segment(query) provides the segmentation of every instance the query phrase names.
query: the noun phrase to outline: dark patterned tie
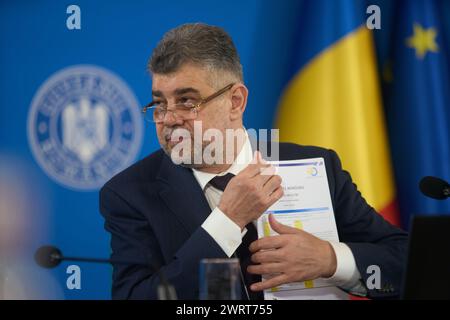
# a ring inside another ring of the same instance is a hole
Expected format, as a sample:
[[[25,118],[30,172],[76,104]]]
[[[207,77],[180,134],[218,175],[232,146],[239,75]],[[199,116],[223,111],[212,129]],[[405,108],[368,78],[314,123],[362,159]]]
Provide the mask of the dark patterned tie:
[[[240,261],[240,264],[246,288],[248,293],[251,300],[263,300],[263,292],[254,292],[250,290],[250,285],[257,282],[261,282],[261,277],[258,275],[251,274],[247,272],[247,268],[251,263],[251,254],[249,250],[249,247],[252,242],[258,239],[257,230],[253,223],[250,223],[246,225],[247,232],[242,240],[241,244],[236,251],[236,254]],[[217,176],[210,181],[209,184],[217,189],[224,191],[228,183],[234,176],[233,174],[229,173],[223,176]],[[246,292],[242,292],[244,297],[246,298],[245,293]]]

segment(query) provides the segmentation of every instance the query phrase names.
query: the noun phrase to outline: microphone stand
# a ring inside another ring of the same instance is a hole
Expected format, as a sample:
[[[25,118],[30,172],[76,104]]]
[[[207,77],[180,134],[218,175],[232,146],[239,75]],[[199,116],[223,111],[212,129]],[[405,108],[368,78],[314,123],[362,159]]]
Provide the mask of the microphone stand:
[[[49,254],[48,258],[49,260],[47,265],[42,265],[38,259],[36,259],[39,265],[48,268],[54,267],[63,261],[72,261],[94,263],[119,264],[123,264],[128,265],[134,264],[149,267],[153,269],[156,273],[159,278],[161,283],[157,286],[157,295],[159,300],[177,300],[176,290],[175,290],[174,286],[170,284],[161,269],[162,268],[157,268],[152,265],[148,263],[143,263],[140,261],[135,261],[116,259],[95,258],[77,257],[64,256],[59,249],[53,248],[52,252]],[[36,255],[37,256],[40,249],[45,248],[41,246],[41,248],[37,250]],[[0,274],[0,286],[2,281],[1,276],[1,271]],[[0,291],[0,296],[2,293]]]

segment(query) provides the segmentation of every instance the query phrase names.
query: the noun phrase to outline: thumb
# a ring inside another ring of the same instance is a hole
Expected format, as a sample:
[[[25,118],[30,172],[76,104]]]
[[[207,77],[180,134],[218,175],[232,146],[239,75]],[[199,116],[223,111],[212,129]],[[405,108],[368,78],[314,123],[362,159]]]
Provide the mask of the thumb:
[[[259,150],[255,150],[257,151],[254,151],[252,162],[254,164],[267,164],[267,162],[263,157],[260,151]]]
[[[282,224],[277,221],[276,220],[273,214],[269,214],[269,222],[272,229],[273,230],[279,234],[296,234],[300,232],[301,232],[301,230]]]

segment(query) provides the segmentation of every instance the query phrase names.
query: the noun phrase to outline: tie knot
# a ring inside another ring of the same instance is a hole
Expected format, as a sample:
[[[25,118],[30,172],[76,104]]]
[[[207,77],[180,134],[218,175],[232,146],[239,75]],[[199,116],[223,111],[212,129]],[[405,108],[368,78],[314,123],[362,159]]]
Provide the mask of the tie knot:
[[[214,187],[222,191],[224,191],[226,187],[229,182],[234,176],[234,174],[228,173],[225,175],[221,176],[217,176],[210,180],[209,184]]]

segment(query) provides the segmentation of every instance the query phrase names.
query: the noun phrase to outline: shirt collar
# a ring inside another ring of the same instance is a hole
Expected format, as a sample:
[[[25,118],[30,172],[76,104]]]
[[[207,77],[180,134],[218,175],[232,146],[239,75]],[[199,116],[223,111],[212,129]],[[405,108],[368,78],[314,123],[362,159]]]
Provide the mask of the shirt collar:
[[[224,175],[228,173],[235,175],[239,174],[242,170],[250,164],[253,159],[253,155],[252,148],[249,138],[246,131],[245,141],[241,150],[237,156],[235,160],[228,170],[225,171],[218,174],[203,172],[192,168],[194,176],[200,185],[203,191],[209,182],[215,177]]]

